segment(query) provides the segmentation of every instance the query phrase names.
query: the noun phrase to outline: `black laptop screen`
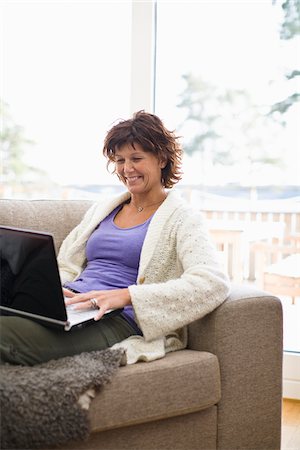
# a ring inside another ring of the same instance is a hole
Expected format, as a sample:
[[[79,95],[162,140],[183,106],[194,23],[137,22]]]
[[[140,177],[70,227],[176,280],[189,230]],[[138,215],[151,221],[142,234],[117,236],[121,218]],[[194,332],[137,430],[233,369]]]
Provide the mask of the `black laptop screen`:
[[[36,232],[0,227],[1,282],[1,305],[15,309],[53,318],[54,319],[63,320],[67,320],[65,309],[63,303],[63,297],[57,265],[52,236],[47,234],[41,234]]]

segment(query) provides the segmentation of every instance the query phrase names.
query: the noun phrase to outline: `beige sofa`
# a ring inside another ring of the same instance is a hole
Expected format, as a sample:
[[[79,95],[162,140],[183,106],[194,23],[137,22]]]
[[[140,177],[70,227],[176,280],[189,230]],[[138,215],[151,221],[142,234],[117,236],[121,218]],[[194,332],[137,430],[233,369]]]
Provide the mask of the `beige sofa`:
[[[149,363],[140,363],[130,366],[121,367],[112,382],[101,391],[93,401],[89,411],[93,432],[87,442],[71,443],[63,448],[81,449],[130,450],[199,449],[255,450],[280,449],[282,364],[282,315],[281,304],[277,298],[248,286],[234,286],[229,298],[214,312],[189,326],[188,349],[170,354],[166,358]],[[89,205],[89,201],[68,201],[42,200],[34,201],[0,200],[0,224],[46,231],[53,233],[57,250],[68,232],[77,224]]]

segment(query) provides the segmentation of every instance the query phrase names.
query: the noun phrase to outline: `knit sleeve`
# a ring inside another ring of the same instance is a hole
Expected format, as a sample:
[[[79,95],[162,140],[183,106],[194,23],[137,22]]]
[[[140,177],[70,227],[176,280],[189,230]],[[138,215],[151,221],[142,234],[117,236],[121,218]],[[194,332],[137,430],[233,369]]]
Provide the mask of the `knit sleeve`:
[[[131,297],[137,320],[146,340],[155,339],[184,326],[206,315],[222,303],[227,297],[229,293],[229,279],[221,270],[216,251],[209,237],[201,215],[194,213],[181,218],[177,222],[174,233],[167,238],[162,235],[151,260],[145,272],[145,284],[134,285],[129,287]]]

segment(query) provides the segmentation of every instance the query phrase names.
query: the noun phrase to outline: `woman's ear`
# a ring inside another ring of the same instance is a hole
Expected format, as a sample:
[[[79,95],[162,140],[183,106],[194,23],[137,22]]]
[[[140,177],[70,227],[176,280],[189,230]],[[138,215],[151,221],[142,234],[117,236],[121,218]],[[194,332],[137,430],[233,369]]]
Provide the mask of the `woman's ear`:
[[[165,168],[167,164],[167,160],[164,158],[165,159],[161,159],[160,162],[160,168],[163,169]]]

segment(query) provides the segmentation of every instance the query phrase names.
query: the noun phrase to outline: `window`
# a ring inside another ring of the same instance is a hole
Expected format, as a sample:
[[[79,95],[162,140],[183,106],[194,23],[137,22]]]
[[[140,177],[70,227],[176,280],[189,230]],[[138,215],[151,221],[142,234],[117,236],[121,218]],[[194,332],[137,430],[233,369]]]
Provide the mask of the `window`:
[[[118,118],[127,118],[130,110],[131,28],[132,7],[131,2],[75,1],[11,1],[2,2],[3,25],[2,29],[3,39],[1,62],[2,69],[1,107],[3,118],[3,144],[2,197],[29,198],[62,198],[92,196],[96,186],[114,183],[114,178],[106,172],[106,164],[101,154],[101,149],[105,133]]]
[[[185,148],[188,153],[185,163],[186,183],[207,186],[234,184],[241,186],[286,185],[299,185],[300,164],[298,123],[300,110],[300,102],[295,102],[284,116],[277,111],[271,114],[272,106],[298,91],[298,76],[288,81],[286,77],[294,71],[299,63],[300,46],[298,37],[288,40],[280,39],[280,23],[283,19],[280,5],[267,1],[254,2],[242,1],[237,2],[227,1],[167,2],[158,0],[157,30],[156,112],[164,118],[183,135]],[[195,171],[195,158],[199,160],[199,170]]]

